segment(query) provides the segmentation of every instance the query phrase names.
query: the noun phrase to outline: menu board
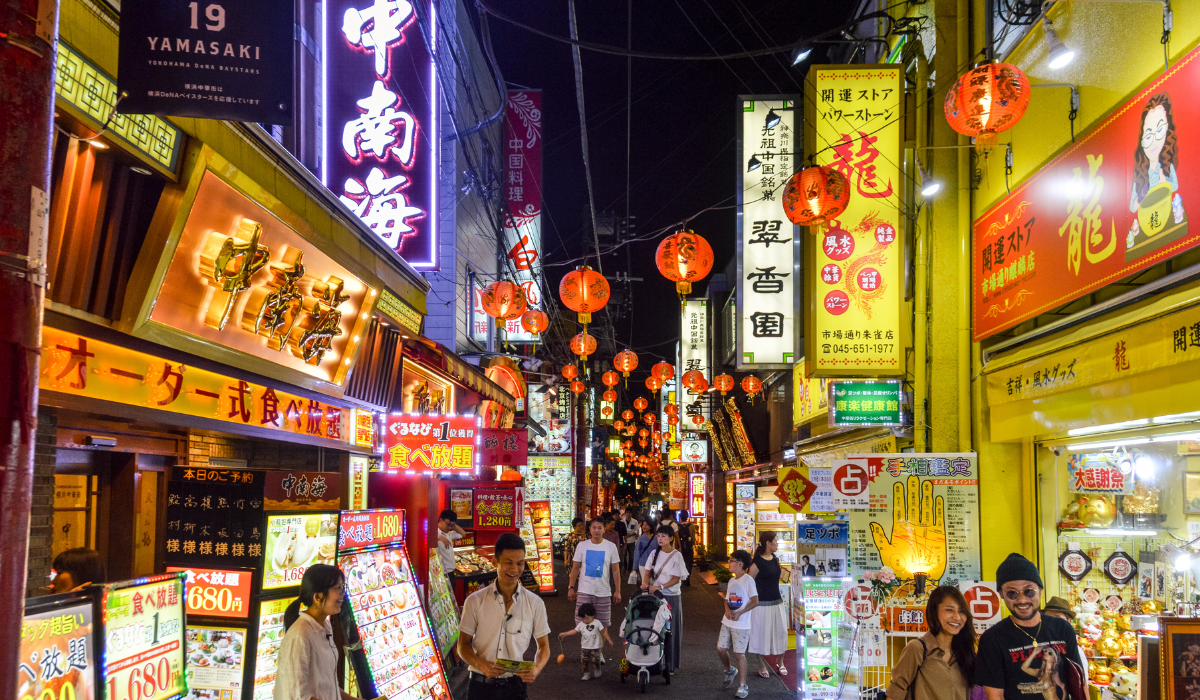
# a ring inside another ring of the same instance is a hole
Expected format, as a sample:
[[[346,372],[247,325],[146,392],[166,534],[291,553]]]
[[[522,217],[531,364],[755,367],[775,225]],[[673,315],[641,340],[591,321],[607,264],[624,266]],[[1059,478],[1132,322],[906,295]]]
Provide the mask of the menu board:
[[[183,578],[181,574],[166,574],[139,585],[118,584],[109,588],[104,600],[105,672],[107,683],[107,700],[169,700],[180,697],[185,690],[184,657],[184,615]]]
[[[73,700],[97,700],[95,632],[92,600],[86,599],[77,603],[58,607],[42,612],[33,612],[25,614],[21,630],[20,651],[16,676],[16,697]],[[35,609],[37,603],[35,598],[28,606]]]
[[[340,554],[338,562],[344,573],[351,607],[377,694],[390,700],[449,699],[449,693],[440,658],[423,609],[404,546]]]
[[[219,570],[196,567],[177,567],[167,566],[167,573],[184,572],[187,585],[186,614],[207,617],[248,618],[252,583],[252,572]]]
[[[803,601],[804,639],[803,663],[804,667],[804,697],[817,700],[838,697],[838,688],[842,681],[848,660],[848,651],[853,638],[853,632],[846,623],[842,604],[844,589],[851,585],[850,579],[820,580],[804,579],[801,583]]]
[[[254,567],[263,554],[263,534],[261,530],[263,513],[264,471],[186,468],[176,467],[171,469],[167,489],[165,540],[165,562],[170,564],[211,566],[217,568]]]
[[[189,697],[199,700],[240,700],[244,674],[246,629],[197,627],[188,627],[186,631],[186,651]]]
[[[753,498],[745,499],[740,497],[736,502],[736,542],[737,548],[748,552],[753,552],[756,546],[756,531],[755,520],[756,504]]]
[[[576,479],[571,457],[546,457],[530,456],[528,465],[520,469],[524,481],[526,498],[534,500],[548,500],[551,504],[551,517],[552,537],[557,538],[564,537],[571,532],[571,522],[574,516]]]
[[[505,488],[474,489],[475,530],[516,530],[520,527],[523,511],[523,494],[521,487]]]
[[[979,536],[980,518],[977,457],[975,453],[874,453],[847,455],[868,462],[870,508],[850,510],[849,574],[857,577],[865,571],[891,566],[900,578],[912,578],[911,566],[920,563],[933,583],[946,577],[955,580],[982,580]]]
[[[458,624],[459,614],[454,596],[442,565],[441,559],[435,550],[431,550],[429,561],[429,584],[427,588],[427,608],[437,644],[444,658],[448,656],[456,644],[459,634]]]
[[[551,501],[540,500],[538,501],[526,501],[532,524],[533,539],[536,545],[537,553],[537,561],[530,565],[541,591],[554,591],[553,572],[553,551],[551,537]]]
[[[305,514],[267,515],[266,545],[263,564],[263,589],[268,590],[299,585],[304,573],[310,565],[317,563],[333,564],[335,559],[338,533],[338,513],[313,513]]]
[[[276,677],[278,654],[285,633],[283,621],[285,610],[297,597],[288,597],[272,600],[262,600],[259,611],[258,636],[254,669],[253,700],[272,700]]]

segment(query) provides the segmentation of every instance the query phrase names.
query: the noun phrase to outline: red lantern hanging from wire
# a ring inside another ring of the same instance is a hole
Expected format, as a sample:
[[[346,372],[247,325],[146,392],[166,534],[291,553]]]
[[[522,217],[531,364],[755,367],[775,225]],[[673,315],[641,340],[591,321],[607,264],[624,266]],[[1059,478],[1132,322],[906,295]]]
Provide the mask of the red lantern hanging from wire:
[[[581,394],[586,390],[586,386],[582,381],[578,380],[571,381],[570,387],[571,391],[576,394]]]
[[[603,384],[610,387],[615,387],[619,382],[619,375],[614,371],[610,370],[605,372],[604,372],[601,379]]]
[[[717,388],[723,396],[734,387],[734,378],[727,374],[722,374],[714,377],[713,386]]]
[[[573,364],[563,365],[561,372],[564,377],[569,380],[576,379],[579,375],[579,368]]]
[[[570,348],[572,353],[580,357],[581,361],[586,361],[587,356],[594,354],[597,344],[595,337],[587,333],[586,330],[574,336],[570,342]]]
[[[807,168],[791,176],[782,196],[782,202],[785,214],[793,224],[811,227],[810,233],[816,233],[818,227],[825,225],[845,212],[850,198],[850,187],[845,175],[838,170],[828,166],[816,165]]]
[[[663,411],[669,416],[678,416],[678,405],[670,403],[665,405]]]
[[[648,425],[652,425],[656,422],[657,418],[653,412],[647,412],[642,417],[644,422],[648,424]]]
[[[702,372],[696,370],[692,370],[685,373],[682,378],[683,385],[694,393],[702,393],[707,391],[709,385]]]
[[[693,414],[691,417],[691,421],[697,426],[703,425],[706,419],[700,414]]]
[[[635,415],[631,409],[625,409],[621,415],[623,419],[627,422],[634,420]]]
[[[762,383],[760,379],[753,375],[751,375],[744,378],[741,384],[742,387],[749,397],[752,404],[756,394],[762,390]]]
[[[681,295],[691,294],[692,282],[702,280],[711,270],[714,258],[712,248],[704,238],[687,229],[683,229],[663,239],[658,246],[656,253],[656,265],[663,276],[676,283],[677,292]]]
[[[648,406],[648,401],[643,397],[637,397],[633,403],[633,407],[639,411],[644,411]]]
[[[653,392],[656,392],[661,389],[662,385],[661,381],[653,376],[649,376],[645,381],[645,385],[647,389]]]
[[[638,443],[642,448],[646,448],[648,444],[648,443],[647,439],[643,437],[638,439]]]
[[[645,438],[649,436],[649,430],[646,428],[640,428],[637,433],[640,437]]]
[[[565,306],[578,314],[579,323],[586,325],[591,322],[591,314],[600,310],[608,303],[610,296],[609,284],[603,275],[584,265],[566,274],[560,284],[559,292],[560,298]]]
[[[507,320],[519,318],[527,311],[527,303],[525,294],[521,286],[513,282],[502,280],[490,284],[486,287],[481,297],[481,304],[486,314],[496,319],[496,328],[503,328]]]
[[[949,90],[944,103],[944,112],[948,123],[958,133],[975,138],[976,147],[985,152],[997,146],[999,134],[1015,126],[1027,109],[1030,100],[1031,86],[1021,69],[1011,64],[998,62],[981,64],[963,74]]]
[[[628,377],[630,373],[638,367],[638,356],[633,352],[629,350],[624,350],[615,356],[613,361],[614,367],[621,372],[624,377]]]
[[[667,423],[672,426],[678,425],[680,418],[676,415],[669,415],[667,418]]]
[[[664,361],[660,361],[654,365],[651,370],[651,374],[663,384],[664,384],[673,378],[675,373],[674,367],[670,364]]]
[[[549,328],[549,316],[544,312],[537,309],[528,309],[521,317],[521,324],[525,332],[532,334],[540,334]]]
[[[632,441],[630,440],[625,440],[623,443],[624,448],[628,450],[632,448]]]
[[[625,429],[625,423],[623,419],[618,419],[614,421],[614,428],[619,431]]]
[[[601,410],[602,415],[606,418],[612,416],[613,412],[613,408],[609,406],[604,406]]]
[[[604,402],[614,403],[617,399],[617,395],[615,391],[611,389],[604,391],[602,398]]]

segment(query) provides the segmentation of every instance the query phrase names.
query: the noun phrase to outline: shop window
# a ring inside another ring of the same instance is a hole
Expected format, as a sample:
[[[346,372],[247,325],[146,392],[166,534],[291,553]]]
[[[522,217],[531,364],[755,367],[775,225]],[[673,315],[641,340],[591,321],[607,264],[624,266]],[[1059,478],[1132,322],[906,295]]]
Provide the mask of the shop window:
[[[52,170],[51,208],[47,256],[47,295],[52,301],[111,320],[119,318],[128,280],[162,192],[164,180],[133,164],[130,158],[115,148],[103,148],[82,140],[60,134],[56,140]]]
[[[85,474],[56,474],[53,507],[53,530],[51,550],[51,560],[63,551],[75,548],[95,548],[95,508],[98,485],[98,477]]]
[[[413,363],[405,362],[403,370],[401,390],[398,405],[393,404],[393,408],[407,414],[434,415],[442,415],[456,412],[453,386],[450,382],[420,368]]]

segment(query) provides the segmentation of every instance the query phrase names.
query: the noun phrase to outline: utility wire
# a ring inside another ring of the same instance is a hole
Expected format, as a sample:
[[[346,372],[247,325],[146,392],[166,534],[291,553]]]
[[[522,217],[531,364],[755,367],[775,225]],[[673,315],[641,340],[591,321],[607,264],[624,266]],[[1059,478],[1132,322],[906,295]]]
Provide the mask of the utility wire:
[[[597,271],[603,274],[598,233],[597,220],[592,176],[590,165],[582,70],[580,48],[578,44],[573,49],[574,78],[576,91],[576,98],[580,121],[582,154],[587,184],[590,214],[597,259]],[[575,0],[569,0],[569,16],[570,31],[572,39],[578,39],[575,6]]]

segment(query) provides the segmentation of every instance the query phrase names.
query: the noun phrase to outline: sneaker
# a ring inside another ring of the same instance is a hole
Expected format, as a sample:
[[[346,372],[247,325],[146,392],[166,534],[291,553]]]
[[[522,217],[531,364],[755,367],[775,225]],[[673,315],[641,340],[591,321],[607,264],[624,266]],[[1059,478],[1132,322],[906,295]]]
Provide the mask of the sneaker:
[[[587,681],[591,679],[591,677],[592,677],[590,673],[585,672],[582,676],[581,680],[583,681]]]
[[[593,672],[592,677],[595,678],[600,678],[602,675],[602,670],[598,668]]]
[[[736,698],[745,698],[748,696],[749,692],[748,686],[742,683],[739,687],[735,695]]]
[[[728,689],[732,687],[737,677],[738,672],[737,669],[730,669],[725,671],[724,672],[724,679],[723,688]]]
[[[606,661],[604,656],[602,652],[600,655],[600,664],[606,664]]]

